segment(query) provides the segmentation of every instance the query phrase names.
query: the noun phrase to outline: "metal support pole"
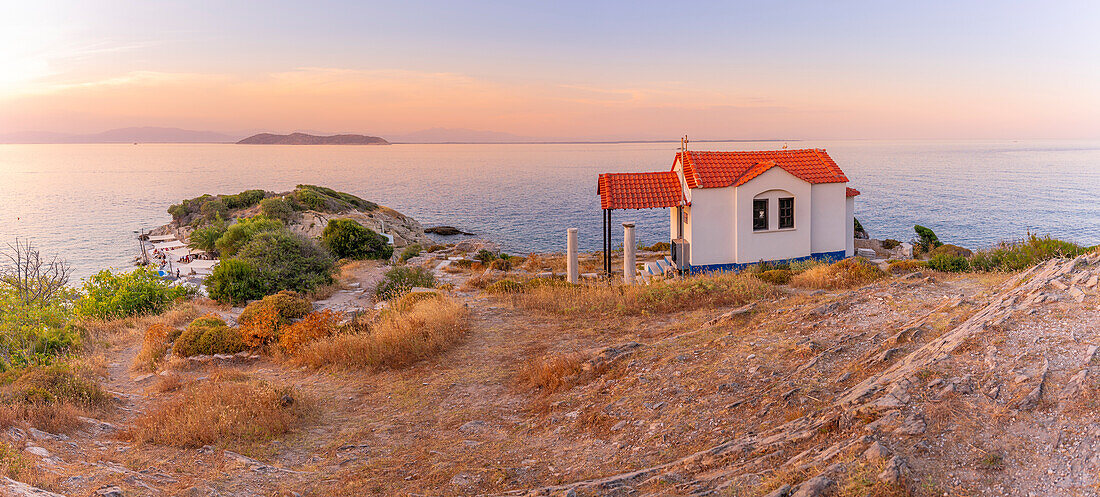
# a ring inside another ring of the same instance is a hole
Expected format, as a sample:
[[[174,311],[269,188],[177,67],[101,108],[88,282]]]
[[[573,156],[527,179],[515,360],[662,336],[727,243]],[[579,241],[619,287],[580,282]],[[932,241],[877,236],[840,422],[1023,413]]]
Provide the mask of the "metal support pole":
[[[624,249],[624,283],[633,285],[637,271],[636,267],[635,248],[635,224],[631,222],[622,223],[624,230],[624,241],[623,245]]]

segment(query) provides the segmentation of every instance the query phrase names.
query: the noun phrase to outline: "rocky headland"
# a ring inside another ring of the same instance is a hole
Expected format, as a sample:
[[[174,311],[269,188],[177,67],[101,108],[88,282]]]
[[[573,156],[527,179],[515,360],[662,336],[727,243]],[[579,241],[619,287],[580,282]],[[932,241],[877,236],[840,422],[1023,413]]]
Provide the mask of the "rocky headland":
[[[237,144],[265,144],[288,145],[390,145],[388,141],[381,137],[352,134],[345,134],[326,136],[320,136],[303,133],[294,133],[286,135],[267,133],[260,133],[238,141]]]

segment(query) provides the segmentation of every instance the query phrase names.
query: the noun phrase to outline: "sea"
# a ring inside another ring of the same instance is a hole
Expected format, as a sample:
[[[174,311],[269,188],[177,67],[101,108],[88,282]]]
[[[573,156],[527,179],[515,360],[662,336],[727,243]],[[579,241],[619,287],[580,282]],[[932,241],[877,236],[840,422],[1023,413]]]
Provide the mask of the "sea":
[[[105,268],[128,268],[139,249],[136,233],[170,222],[167,207],[185,198],[260,188],[275,192],[292,190],[296,184],[324,185],[394,208],[427,226],[450,225],[499,243],[507,253],[563,252],[567,228],[578,227],[582,251],[601,248],[602,219],[597,192],[598,173],[669,170],[680,142],[655,143],[563,144],[398,144],[387,146],[296,146],[215,144],[94,144],[0,145],[0,252],[17,239],[30,241],[45,256],[62,258],[72,265],[75,282]],[[789,148],[825,148],[862,194],[856,199],[856,216],[873,238],[910,240],[916,223],[932,228],[946,242],[978,249],[1036,232],[1091,245],[1100,244],[1100,141],[818,141],[709,141],[688,144],[691,150],[759,150]],[[638,241],[648,244],[669,239],[667,209],[614,211],[616,245],[622,242],[621,222],[636,222]],[[463,236],[438,238],[445,241],[463,240]]]

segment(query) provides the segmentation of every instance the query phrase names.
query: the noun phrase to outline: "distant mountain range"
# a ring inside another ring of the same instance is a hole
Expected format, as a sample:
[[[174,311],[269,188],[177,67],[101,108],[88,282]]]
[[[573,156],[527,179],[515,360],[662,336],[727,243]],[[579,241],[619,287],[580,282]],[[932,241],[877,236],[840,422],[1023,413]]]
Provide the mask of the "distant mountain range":
[[[238,138],[225,134],[208,131],[196,131],[177,128],[157,127],[130,127],[110,130],[92,134],[75,134],[34,131],[17,132],[0,134],[0,143],[38,143],[49,144],[72,143],[232,143]]]
[[[293,145],[390,145],[388,141],[379,137],[354,134],[345,134],[326,136],[320,136],[303,133],[294,133],[286,135],[281,135],[269,133],[260,133],[238,141],[237,144],[270,144]]]

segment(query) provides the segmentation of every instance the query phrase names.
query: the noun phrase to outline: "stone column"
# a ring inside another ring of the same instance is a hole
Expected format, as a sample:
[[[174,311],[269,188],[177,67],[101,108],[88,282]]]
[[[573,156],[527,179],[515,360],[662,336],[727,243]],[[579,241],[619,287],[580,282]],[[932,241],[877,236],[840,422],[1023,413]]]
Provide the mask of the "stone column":
[[[569,283],[577,284],[579,279],[578,258],[578,241],[577,236],[578,232],[578,228],[569,228],[567,231],[567,279]]]
[[[624,231],[624,240],[623,244],[624,252],[624,283],[629,284],[634,283],[637,271],[636,267],[635,244],[635,223],[623,223]]]

